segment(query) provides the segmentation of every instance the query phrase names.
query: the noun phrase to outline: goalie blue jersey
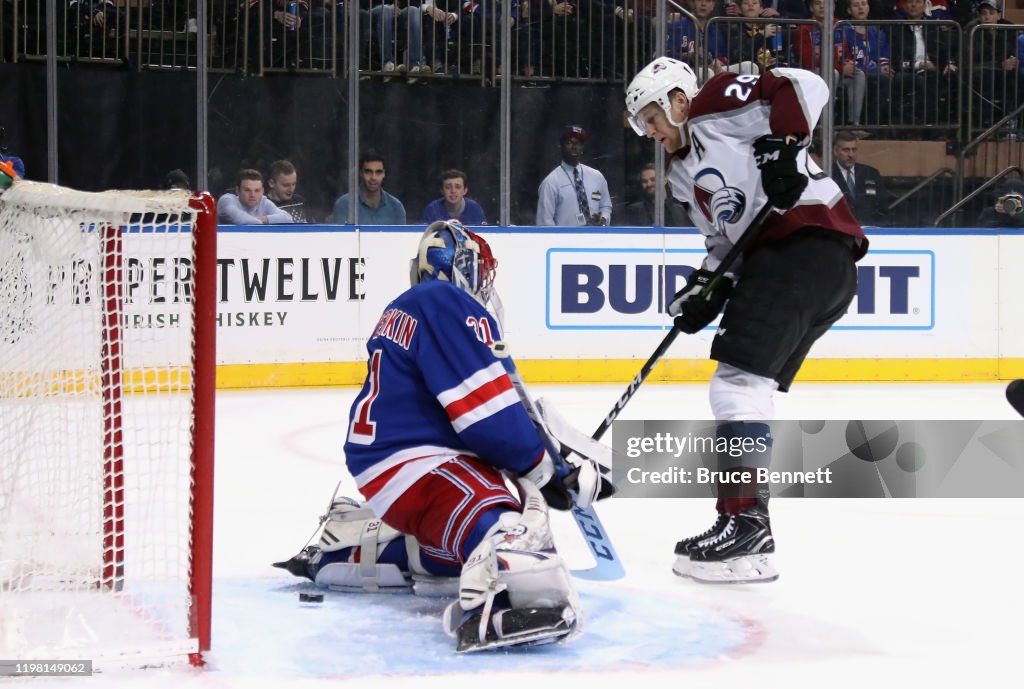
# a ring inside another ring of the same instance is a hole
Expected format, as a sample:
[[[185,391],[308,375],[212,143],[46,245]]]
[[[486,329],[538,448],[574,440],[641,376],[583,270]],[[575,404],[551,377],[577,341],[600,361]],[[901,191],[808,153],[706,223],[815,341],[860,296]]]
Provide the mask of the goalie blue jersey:
[[[500,469],[523,472],[535,464],[543,452],[541,441],[503,366],[490,347],[501,338],[497,321],[469,294],[445,281],[431,280],[412,287],[388,305],[366,345],[369,354],[367,378],[350,411],[347,441],[344,447],[348,469],[376,514],[382,517],[397,498],[425,474],[458,455],[472,456]]]

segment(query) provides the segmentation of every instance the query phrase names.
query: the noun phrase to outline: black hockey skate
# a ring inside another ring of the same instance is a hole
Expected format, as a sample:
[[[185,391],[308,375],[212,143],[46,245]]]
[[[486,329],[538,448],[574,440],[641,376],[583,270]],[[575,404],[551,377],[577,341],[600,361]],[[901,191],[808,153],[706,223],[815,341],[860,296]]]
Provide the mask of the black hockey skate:
[[[296,555],[288,560],[279,562],[272,563],[274,567],[284,569],[293,575],[311,580],[316,580],[312,573],[312,566],[314,559],[320,554],[320,547],[312,545],[306,547]]]
[[[715,537],[701,542],[697,548],[691,548],[688,556],[679,555],[673,569],[678,575],[690,577],[703,583],[750,583],[775,581],[779,575],[766,557],[775,551],[768,511],[759,505],[735,515],[728,515],[723,527]]]
[[[676,555],[687,556],[694,550],[699,548],[701,543],[706,543],[718,535],[725,527],[729,520],[729,515],[725,513],[719,513],[717,519],[713,525],[703,533],[681,540],[676,545],[674,551]]]

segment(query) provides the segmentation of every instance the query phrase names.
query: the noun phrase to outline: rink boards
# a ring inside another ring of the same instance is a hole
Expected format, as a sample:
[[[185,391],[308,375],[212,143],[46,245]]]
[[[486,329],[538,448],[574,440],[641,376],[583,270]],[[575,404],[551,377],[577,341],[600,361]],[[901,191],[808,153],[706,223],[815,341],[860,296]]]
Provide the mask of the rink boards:
[[[803,380],[862,381],[970,381],[1008,379],[1024,376],[1024,323],[1015,299],[1024,292],[1024,233],[1018,230],[962,229],[869,229],[871,249],[858,265],[859,288],[849,312],[816,346],[800,375]],[[222,226],[219,233],[218,383],[222,388],[360,384],[365,374],[365,339],[389,301],[409,286],[409,264],[422,230],[417,226],[361,228],[305,225],[272,227]],[[695,230],[635,228],[494,228],[484,233],[500,262],[496,286],[505,307],[505,336],[526,377],[534,382],[627,382],[661,340],[671,322],[663,313],[664,304],[704,256],[703,239]],[[680,337],[651,379],[674,382],[706,380],[713,368],[707,357],[714,327],[696,335]]]

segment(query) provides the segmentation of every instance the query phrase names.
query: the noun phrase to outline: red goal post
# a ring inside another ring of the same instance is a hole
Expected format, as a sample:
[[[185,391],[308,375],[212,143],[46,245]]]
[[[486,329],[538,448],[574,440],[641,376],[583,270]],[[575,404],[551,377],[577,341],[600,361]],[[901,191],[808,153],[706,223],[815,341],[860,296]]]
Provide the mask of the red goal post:
[[[187,656],[196,664],[210,647],[216,339],[216,212],[212,196],[181,191],[132,191],[84,192],[21,180],[0,195],[0,445],[0,611],[0,657],[30,659],[78,657],[111,664],[142,665]]]

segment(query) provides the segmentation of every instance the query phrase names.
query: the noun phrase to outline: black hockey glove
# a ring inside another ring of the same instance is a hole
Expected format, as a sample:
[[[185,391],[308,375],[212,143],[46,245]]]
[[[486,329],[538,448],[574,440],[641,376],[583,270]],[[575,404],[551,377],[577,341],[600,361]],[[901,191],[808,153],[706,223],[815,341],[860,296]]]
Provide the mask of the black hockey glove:
[[[711,280],[713,273],[702,268],[692,272],[685,286],[674,296],[667,309],[668,314],[674,317],[675,326],[684,333],[694,334],[710,324],[721,311],[732,289],[732,280],[723,276],[708,295],[702,293]]]
[[[796,205],[808,183],[808,178],[798,170],[796,160],[797,154],[801,148],[795,136],[766,135],[759,138],[754,142],[755,161],[761,173],[762,184],[770,204],[781,210],[787,210]]]

